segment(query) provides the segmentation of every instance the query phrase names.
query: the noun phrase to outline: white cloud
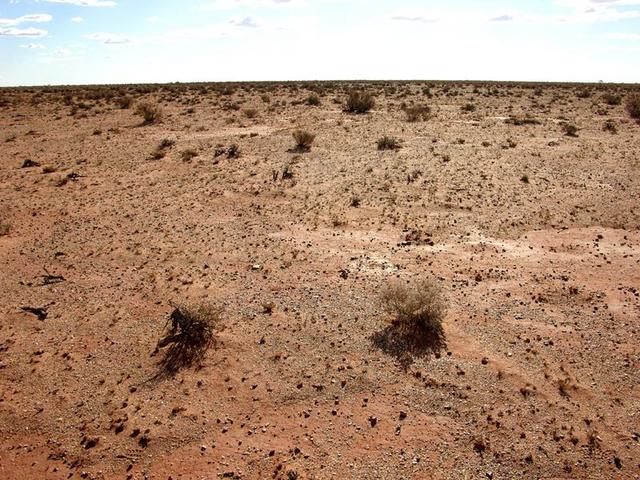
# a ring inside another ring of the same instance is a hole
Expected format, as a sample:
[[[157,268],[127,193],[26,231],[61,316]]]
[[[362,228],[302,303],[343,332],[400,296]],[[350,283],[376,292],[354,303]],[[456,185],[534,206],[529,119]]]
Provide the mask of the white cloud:
[[[122,36],[122,35],[100,32],[86,35],[85,38],[103,43],[104,44],[110,45],[125,44],[130,43],[134,40],[130,37]]]
[[[0,18],[0,26],[13,26],[18,25],[22,23],[38,23],[49,22],[54,18],[48,14],[29,14],[14,19]]]
[[[604,38],[618,40],[640,40],[640,34],[628,33],[610,33],[602,35]]]
[[[256,28],[260,27],[260,23],[254,19],[250,17],[244,17],[246,18],[238,19],[234,19],[230,21],[230,24],[236,26],[236,27],[247,28]]]
[[[20,45],[21,48],[32,49],[44,49],[46,48],[45,45],[37,43],[28,43],[30,44],[26,44]]]
[[[201,5],[196,8],[200,10],[221,9],[230,9],[244,7],[249,7],[253,8],[260,7],[296,7],[308,4],[306,0],[216,0],[205,4]]]
[[[71,18],[71,21],[76,23],[80,23],[84,22],[84,18],[79,16],[75,16]]]
[[[0,28],[0,36],[23,37],[43,37],[49,33],[45,30],[34,28],[23,28],[25,29],[10,27],[8,28]]]
[[[108,0],[43,0],[50,3],[54,3],[67,4],[84,7],[114,7],[117,5],[117,1]]]

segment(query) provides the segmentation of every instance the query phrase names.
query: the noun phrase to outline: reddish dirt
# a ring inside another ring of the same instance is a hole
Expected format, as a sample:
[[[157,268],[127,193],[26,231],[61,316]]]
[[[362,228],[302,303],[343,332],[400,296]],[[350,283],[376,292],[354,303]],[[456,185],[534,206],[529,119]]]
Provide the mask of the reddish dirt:
[[[1,90],[0,98],[0,262],[0,479],[171,479],[229,478],[640,479],[640,126],[629,120],[623,105],[606,105],[602,92],[617,91],[623,96],[630,87],[496,84],[434,84],[428,98],[421,83],[377,83],[364,86],[376,94],[376,107],[366,115],[345,114],[341,103],[350,84],[266,84]],[[436,276],[449,300],[442,343],[410,354],[389,332],[390,318],[377,302],[379,289],[393,278],[409,279]],[[158,377],[161,354],[152,356],[174,303],[206,301],[222,306],[224,328],[199,367],[186,368],[169,377]],[[109,98],[120,90],[163,107],[163,122],[142,127],[134,109],[121,109]],[[428,103],[434,111],[430,121],[408,123],[400,103]],[[294,153],[291,132],[300,127],[317,135],[309,153]],[[403,141],[399,151],[377,151],[375,142],[385,134]],[[162,159],[150,156],[164,138],[175,140]],[[537,124],[516,125],[504,121],[511,116],[536,118]],[[312,88],[320,92],[321,106],[303,104]],[[239,159],[213,152],[237,143]],[[578,126],[578,137],[564,136],[562,122]],[[25,311],[23,307],[45,308],[46,319]],[[199,155],[184,162],[182,153],[191,148]],[[603,130],[606,119],[615,123],[616,134]],[[41,165],[21,169],[26,158]],[[468,102],[477,107],[472,113],[461,110]],[[286,165],[293,177],[281,179]]]

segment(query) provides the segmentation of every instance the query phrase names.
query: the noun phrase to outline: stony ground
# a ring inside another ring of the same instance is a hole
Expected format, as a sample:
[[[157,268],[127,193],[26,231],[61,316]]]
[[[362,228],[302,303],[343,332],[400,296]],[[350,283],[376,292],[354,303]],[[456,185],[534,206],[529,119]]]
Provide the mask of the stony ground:
[[[640,477],[640,130],[624,110],[624,97],[636,87],[451,83],[191,85],[0,90],[0,478],[183,479],[219,478],[400,479],[636,479]],[[421,349],[409,349],[378,302],[380,288],[395,279],[437,278],[449,302],[443,337]],[[222,330],[201,364],[162,376],[162,350],[155,352],[174,304],[209,302],[222,307]],[[360,116],[342,112],[348,89],[358,87],[376,94],[372,112]],[[163,121],[143,126],[135,106],[147,101],[163,107]],[[408,123],[402,104],[431,106],[431,119]],[[317,135],[309,152],[295,150],[292,134],[298,128]],[[378,151],[375,142],[385,134],[401,141],[400,150]],[[316,92],[321,105],[306,105],[305,99]],[[129,109],[117,104],[127,95],[135,102]]]

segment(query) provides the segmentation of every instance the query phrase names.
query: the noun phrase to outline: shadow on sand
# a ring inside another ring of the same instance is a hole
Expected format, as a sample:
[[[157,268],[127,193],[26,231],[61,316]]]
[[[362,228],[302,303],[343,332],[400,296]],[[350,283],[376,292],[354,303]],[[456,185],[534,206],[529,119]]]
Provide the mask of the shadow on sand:
[[[416,359],[428,357],[432,355],[438,357],[443,349],[446,349],[446,341],[444,332],[441,326],[433,329],[427,329],[419,327],[410,328],[397,323],[393,323],[381,331],[374,333],[370,338],[374,345],[388,355],[395,357],[404,369],[407,369]]]

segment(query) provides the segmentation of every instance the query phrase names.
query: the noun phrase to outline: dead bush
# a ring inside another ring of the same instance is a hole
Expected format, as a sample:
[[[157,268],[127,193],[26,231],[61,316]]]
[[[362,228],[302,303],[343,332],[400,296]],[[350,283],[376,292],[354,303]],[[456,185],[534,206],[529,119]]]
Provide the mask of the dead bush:
[[[139,103],[136,109],[136,113],[143,116],[143,124],[146,125],[158,123],[162,117],[162,110],[159,105],[148,102]]]
[[[385,311],[394,315],[393,323],[405,331],[417,331],[442,333],[442,323],[446,313],[447,305],[440,288],[436,282],[430,279],[420,279],[408,283],[397,281],[393,281],[384,287],[380,295],[380,300]]]
[[[349,93],[345,107],[345,111],[351,113],[362,114],[366,113],[373,108],[375,104],[375,100],[372,94],[368,92],[354,90]]]
[[[191,305],[176,306],[170,315],[165,327],[167,333],[158,343],[156,352],[163,348],[167,348],[160,365],[165,373],[174,373],[183,368],[191,366],[202,361],[208,349],[215,344],[215,332],[221,330],[221,309],[210,304],[193,304]]]
[[[614,106],[620,105],[622,101],[622,96],[611,93],[605,93],[602,98],[607,105]]]
[[[309,151],[314,140],[316,136],[307,131],[301,130],[297,130],[292,133],[294,139],[296,143],[296,150],[301,151]]]

